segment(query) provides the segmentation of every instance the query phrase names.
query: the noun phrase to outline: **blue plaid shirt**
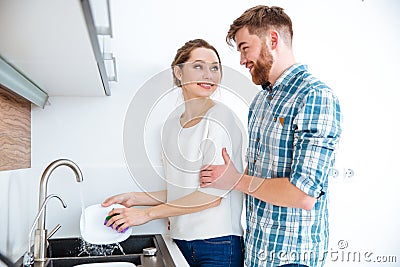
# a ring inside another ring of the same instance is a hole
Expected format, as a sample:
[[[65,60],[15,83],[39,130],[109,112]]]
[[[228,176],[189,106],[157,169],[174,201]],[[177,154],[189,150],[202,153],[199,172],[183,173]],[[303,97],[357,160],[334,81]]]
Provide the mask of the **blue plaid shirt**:
[[[265,178],[273,178],[286,177],[294,185],[317,200],[313,208],[309,211],[298,208],[290,208],[272,205],[251,196],[246,196],[247,213],[246,218],[247,223],[245,261],[247,266],[278,266],[290,263],[298,263],[310,266],[322,266],[327,255],[328,237],[328,174],[334,163],[335,152],[341,132],[340,124],[341,120],[339,101],[330,88],[309,73],[306,65],[295,64],[283,73],[272,88],[264,86],[262,91],[257,94],[250,107],[248,119],[249,127],[249,146],[246,156],[248,164],[248,175]]]

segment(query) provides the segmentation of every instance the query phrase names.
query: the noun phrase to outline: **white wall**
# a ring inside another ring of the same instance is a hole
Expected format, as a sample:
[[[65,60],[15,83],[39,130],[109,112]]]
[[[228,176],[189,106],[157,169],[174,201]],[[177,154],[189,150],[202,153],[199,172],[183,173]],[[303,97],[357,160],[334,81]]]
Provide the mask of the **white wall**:
[[[331,237],[328,266],[365,266],[367,261],[362,258],[360,262],[348,262],[334,253],[359,253],[372,252],[372,257],[380,255],[395,255],[400,263],[400,249],[398,223],[399,219],[398,210],[400,181],[396,166],[400,147],[394,131],[400,113],[397,104],[397,73],[400,68],[400,30],[400,20],[397,15],[400,10],[400,3],[396,0],[331,0],[327,1],[307,0],[253,1],[144,1],[116,0],[111,2],[114,33],[112,47],[118,61],[119,82],[112,85],[112,97],[50,97],[51,105],[44,109],[32,108],[32,169],[0,173],[1,206],[0,249],[15,259],[26,249],[28,230],[37,210],[38,195],[37,188],[42,171],[52,161],[59,158],[68,158],[74,161],[81,167],[85,180],[83,188],[85,205],[101,202],[108,195],[138,189],[130,176],[124,160],[122,140],[125,113],[135,93],[147,79],[168,67],[176,51],[185,41],[195,38],[205,38],[219,50],[224,64],[248,75],[247,71],[239,65],[239,54],[224,43],[229,24],[247,8],[259,3],[282,6],[292,18],[294,26],[294,48],[298,61],[308,64],[312,72],[323,80],[335,90],[341,99],[344,117],[344,131],[336,166],[339,171],[339,177],[331,180],[330,209]],[[49,193],[56,193],[62,196],[69,206],[64,211],[56,200],[49,204],[47,225],[50,229],[59,222],[63,226],[56,235],[61,236],[79,235],[80,187],[75,183],[72,172],[64,167],[54,172],[49,183]],[[165,230],[163,221],[159,221],[135,229],[133,233],[161,232]],[[355,175],[349,179],[342,177],[346,168],[354,169]],[[396,264],[368,262],[368,266],[396,266]],[[341,239],[349,244],[346,249],[339,249],[338,243]]]

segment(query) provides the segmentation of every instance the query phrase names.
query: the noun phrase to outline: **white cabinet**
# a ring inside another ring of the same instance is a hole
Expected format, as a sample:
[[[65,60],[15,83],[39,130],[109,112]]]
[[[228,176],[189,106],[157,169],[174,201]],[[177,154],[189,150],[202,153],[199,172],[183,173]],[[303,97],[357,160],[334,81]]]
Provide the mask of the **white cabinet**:
[[[109,79],[105,66],[102,49],[99,44],[97,34],[89,8],[89,0],[38,0],[34,1],[26,0],[14,0],[10,1],[0,1],[0,56],[28,78],[51,97],[56,96],[101,96],[110,95]]]

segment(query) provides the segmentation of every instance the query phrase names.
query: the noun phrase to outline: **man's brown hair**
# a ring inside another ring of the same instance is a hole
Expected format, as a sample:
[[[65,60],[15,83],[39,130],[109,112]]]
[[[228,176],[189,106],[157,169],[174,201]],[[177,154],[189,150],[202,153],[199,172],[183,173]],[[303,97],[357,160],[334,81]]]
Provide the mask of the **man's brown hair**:
[[[279,32],[287,46],[291,47],[293,35],[292,22],[289,16],[285,13],[283,8],[275,6],[270,7],[263,5],[259,5],[246,10],[239,18],[237,18],[230,26],[230,28],[226,37],[226,41],[228,45],[233,46],[232,40],[234,42],[237,31],[246,26],[250,34],[255,34],[260,38],[265,37],[268,31],[272,28]]]

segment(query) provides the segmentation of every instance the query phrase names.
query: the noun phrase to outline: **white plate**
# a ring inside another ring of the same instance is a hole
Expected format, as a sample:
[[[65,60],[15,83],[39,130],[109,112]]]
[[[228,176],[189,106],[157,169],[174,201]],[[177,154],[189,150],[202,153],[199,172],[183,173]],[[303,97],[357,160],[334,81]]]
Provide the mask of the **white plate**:
[[[120,233],[110,227],[105,226],[104,222],[110,211],[114,208],[126,208],[122,205],[118,204],[114,204],[108,207],[103,207],[99,204],[87,207],[81,215],[80,224],[80,229],[82,238],[86,241],[92,244],[111,244],[121,242],[127,239],[131,234],[133,228],[128,228],[124,233]]]
[[[136,265],[132,263],[126,262],[104,262],[102,263],[89,263],[85,264],[75,265],[75,267],[135,267]]]

